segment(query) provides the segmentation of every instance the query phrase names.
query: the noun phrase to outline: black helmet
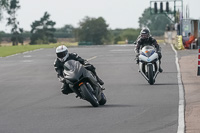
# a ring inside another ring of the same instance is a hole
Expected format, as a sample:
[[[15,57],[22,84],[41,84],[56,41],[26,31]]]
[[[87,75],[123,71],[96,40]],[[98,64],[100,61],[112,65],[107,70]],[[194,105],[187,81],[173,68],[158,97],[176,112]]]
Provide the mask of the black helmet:
[[[150,30],[147,28],[143,28],[140,33],[141,38],[144,39],[144,40],[149,38],[150,34]]]

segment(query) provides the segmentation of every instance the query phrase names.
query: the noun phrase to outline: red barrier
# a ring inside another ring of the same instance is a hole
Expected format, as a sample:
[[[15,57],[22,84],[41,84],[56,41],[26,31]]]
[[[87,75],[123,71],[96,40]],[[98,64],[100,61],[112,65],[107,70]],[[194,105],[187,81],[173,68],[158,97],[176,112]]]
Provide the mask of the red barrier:
[[[198,55],[198,70],[197,74],[199,77],[200,73],[200,46],[198,46],[198,52],[199,50]]]

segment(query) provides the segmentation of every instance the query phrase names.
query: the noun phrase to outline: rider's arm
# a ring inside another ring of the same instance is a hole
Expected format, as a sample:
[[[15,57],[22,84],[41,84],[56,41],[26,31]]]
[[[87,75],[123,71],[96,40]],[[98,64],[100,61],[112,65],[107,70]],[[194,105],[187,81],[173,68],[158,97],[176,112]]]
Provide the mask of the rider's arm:
[[[79,55],[75,53],[71,53],[70,56],[71,58],[77,61],[78,61],[83,65],[85,65],[85,68],[91,71],[95,71],[95,67],[86,60],[85,60],[79,56]]]
[[[60,82],[64,82],[64,77],[62,71],[63,73],[63,68],[59,61],[58,60],[57,58],[55,62],[54,61],[54,66],[55,70],[57,73],[57,78],[58,78]]]
[[[59,74],[57,74],[57,78],[58,78],[60,82],[64,83],[65,81],[64,77]]]
[[[136,44],[136,53],[139,54],[139,52],[141,45],[141,39],[139,37]]]
[[[82,58],[76,53],[70,53],[70,57],[75,60],[80,62],[80,63],[84,65],[84,64],[88,63],[86,62],[88,61]]]
[[[152,38],[152,43],[155,47],[158,53],[160,51],[160,47],[157,42],[156,39]]]

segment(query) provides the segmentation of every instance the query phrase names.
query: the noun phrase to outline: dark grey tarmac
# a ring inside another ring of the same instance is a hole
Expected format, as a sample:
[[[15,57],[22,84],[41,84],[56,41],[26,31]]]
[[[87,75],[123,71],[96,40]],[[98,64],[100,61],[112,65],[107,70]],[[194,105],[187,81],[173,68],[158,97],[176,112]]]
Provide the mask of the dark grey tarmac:
[[[178,107],[179,99],[176,66],[174,56],[174,52],[169,45],[161,45],[163,54],[162,65],[164,72],[159,74],[154,85],[149,85],[138,71],[138,67],[135,63],[134,59],[135,55],[133,45],[111,45],[107,46],[95,46],[73,47],[69,48],[69,51],[78,53],[81,57],[87,59],[96,67],[98,75],[104,80],[106,90],[104,91],[108,101],[106,105],[94,109],[88,102],[75,98],[75,94],[65,95],[61,94],[60,89],[61,85],[56,76],[53,65],[55,58],[55,48],[51,49],[42,49],[35,51],[3,58],[0,58],[0,133],[176,133],[178,125]]]

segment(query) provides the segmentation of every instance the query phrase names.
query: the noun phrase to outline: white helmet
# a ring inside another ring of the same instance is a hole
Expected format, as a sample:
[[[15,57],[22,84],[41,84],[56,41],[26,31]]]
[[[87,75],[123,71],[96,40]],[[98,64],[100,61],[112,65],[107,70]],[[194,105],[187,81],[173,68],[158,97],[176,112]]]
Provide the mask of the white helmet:
[[[60,47],[59,45],[56,49],[57,58],[62,62],[64,62],[68,57],[69,56],[68,49],[66,46],[62,45]]]

